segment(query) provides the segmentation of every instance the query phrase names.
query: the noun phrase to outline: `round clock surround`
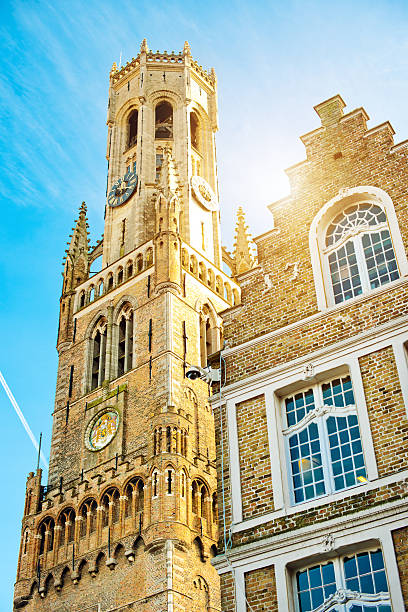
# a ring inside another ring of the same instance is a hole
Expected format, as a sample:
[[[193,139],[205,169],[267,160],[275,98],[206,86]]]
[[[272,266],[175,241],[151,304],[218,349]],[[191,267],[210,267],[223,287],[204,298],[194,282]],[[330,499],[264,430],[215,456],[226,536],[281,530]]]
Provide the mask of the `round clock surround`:
[[[211,212],[216,211],[219,209],[217,198],[213,190],[207,181],[203,178],[197,175],[191,177],[191,185],[193,194],[203,208]]]
[[[134,171],[129,171],[121,178],[116,181],[112,187],[109,193],[107,198],[109,206],[114,207],[120,206],[128,200],[136,190],[138,182],[138,176],[135,169]]]
[[[111,443],[118,431],[120,422],[120,417],[118,412],[112,408],[105,408],[93,417],[89,422],[86,428],[85,435],[85,445],[88,450],[95,452],[101,450]]]

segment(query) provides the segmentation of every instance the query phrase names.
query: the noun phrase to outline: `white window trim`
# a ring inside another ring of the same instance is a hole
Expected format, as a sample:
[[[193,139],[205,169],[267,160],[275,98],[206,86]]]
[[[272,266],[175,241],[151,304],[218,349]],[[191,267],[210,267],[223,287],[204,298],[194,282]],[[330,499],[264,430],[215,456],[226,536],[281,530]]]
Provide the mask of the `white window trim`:
[[[328,271],[327,256],[321,251],[321,244],[322,234],[335,214],[350,204],[360,202],[371,202],[379,205],[385,212],[396,259],[401,277],[408,275],[408,262],[393,203],[389,195],[380,188],[365,185],[353,188],[343,189],[333,198],[323,206],[313,220],[309,232],[309,245],[318,306],[319,310],[324,310],[330,307],[344,305],[345,301],[335,304],[332,292],[331,279]],[[363,292],[366,295],[383,287]],[[351,302],[361,296],[356,297],[346,301]],[[387,283],[390,285],[398,280]]]
[[[384,552],[379,543],[376,545],[358,547],[357,550],[352,550],[337,554],[333,550],[333,556],[319,558],[315,561],[310,560],[305,564],[291,571],[289,576],[292,588],[293,606],[296,612],[301,612],[298,600],[298,592],[296,580],[296,575],[298,571],[302,571],[315,565],[325,565],[332,562],[335,576],[336,587],[336,593],[342,590],[351,592],[345,587],[345,574],[343,564],[343,560],[346,556],[362,552],[372,552],[380,548],[383,554],[384,566],[388,587],[388,596],[386,600],[382,599],[374,599],[370,602],[369,600],[362,600],[358,602],[363,605],[367,603],[380,604],[387,604],[391,602],[390,588],[387,571],[385,565]]]
[[[245,588],[245,574],[260,569],[270,566],[274,566],[277,598],[279,612],[296,612],[298,609],[293,587],[292,578],[293,569],[287,567],[298,562],[303,558],[308,559],[318,558],[330,560],[321,545],[312,536],[306,542],[302,541],[300,546],[289,546],[260,555],[256,558],[250,557],[232,562],[229,567],[218,572],[222,574],[232,570],[235,580],[236,612],[247,612],[247,608]],[[357,537],[354,529],[349,530],[346,528],[335,534],[336,549],[343,549],[349,547],[351,551],[368,549],[372,548],[372,541],[376,541],[382,550],[387,578],[391,602],[394,612],[404,609],[405,604],[403,598],[394,546],[392,536],[392,531],[406,526],[406,518],[389,524],[368,526],[358,531]],[[334,550],[332,556],[338,556]],[[312,559],[309,564],[314,564]]]
[[[327,365],[316,367],[314,380],[310,382],[310,387],[321,384],[337,375],[330,372],[338,368],[343,375],[347,371],[351,378],[355,402],[355,408],[352,412],[357,415],[368,483],[378,478],[378,472],[366,403],[364,394],[363,385],[359,364],[357,358],[332,360],[329,373]],[[281,475],[283,496],[278,507],[289,507],[301,511],[314,502],[322,504],[326,503],[333,498],[341,498],[350,492],[365,487],[367,483],[363,483],[337,491],[331,491],[321,496],[298,503],[294,502],[292,485],[290,481],[290,465],[288,461],[287,445],[283,432],[282,409],[282,401],[279,393],[283,386],[281,383],[274,391],[275,400],[267,414],[272,410],[275,414],[275,427],[277,432],[279,453],[279,460],[275,457],[271,464],[272,472],[280,470]],[[285,381],[285,387],[299,383],[299,377],[292,376],[290,380]],[[307,381],[301,388],[308,388]],[[278,475],[274,476],[277,480]]]
[[[293,505],[287,473],[286,446],[282,430],[282,421],[281,400],[278,393],[282,388],[297,384],[302,380],[298,370],[287,377],[267,386],[226,401],[226,405],[228,440],[228,450],[230,465],[232,518],[233,528],[238,524],[242,524],[242,528],[246,528],[243,518],[240,459],[238,440],[237,418],[236,405],[242,402],[264,394],[265,401],[273,496],[274,509],[266,515],[256,518],[261,522],[268,520],[270,514],[283,509],[299,512],[312,506],[325,504],[348,495],[358,490],[364,491],[372,480],[378,480],[378,471],[360,368],[357,356],[347,356],[325,362],[315,367],[315,376],[322,380],[336,375],[335,370],[347,371],[351,377],[367,475],[368,482],[360,484],[310,500]]]

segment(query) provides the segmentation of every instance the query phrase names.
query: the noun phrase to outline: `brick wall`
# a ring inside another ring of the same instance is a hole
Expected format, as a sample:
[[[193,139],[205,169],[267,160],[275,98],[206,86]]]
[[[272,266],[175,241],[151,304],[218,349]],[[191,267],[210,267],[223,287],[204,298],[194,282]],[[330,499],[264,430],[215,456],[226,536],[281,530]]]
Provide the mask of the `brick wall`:
[[[270,566],[245,573],[245,592],[247,604],[253,612],[278,612],[278,606],[276,590],[276,584],[274,567]]]
[[[240,460],[241,487],[243,518],[247,519],[273,510],[273,494],[271,476],[271,468],[267,429],[265,402],[264,396],[260,396],[240,403],[236,406],[239,450]]]

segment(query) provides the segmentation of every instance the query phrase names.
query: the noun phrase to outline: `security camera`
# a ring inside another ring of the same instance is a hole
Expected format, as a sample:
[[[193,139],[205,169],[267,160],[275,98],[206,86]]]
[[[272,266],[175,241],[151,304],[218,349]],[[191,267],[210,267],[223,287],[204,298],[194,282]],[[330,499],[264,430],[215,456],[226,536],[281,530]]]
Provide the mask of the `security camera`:
[[[220,381],[220,373],[218,369],[214,369],[207,365],[205,368],[199,367],[201,366],[190,365],[186,372],[186,377],[191,380],[195,380],[199,377],[210,385],[214,383]]]
[[[190,366],[186,372],[186,377],[191,380],[195,380],[198,378],[202,378],[203,376],[203,369],[197,366]]]

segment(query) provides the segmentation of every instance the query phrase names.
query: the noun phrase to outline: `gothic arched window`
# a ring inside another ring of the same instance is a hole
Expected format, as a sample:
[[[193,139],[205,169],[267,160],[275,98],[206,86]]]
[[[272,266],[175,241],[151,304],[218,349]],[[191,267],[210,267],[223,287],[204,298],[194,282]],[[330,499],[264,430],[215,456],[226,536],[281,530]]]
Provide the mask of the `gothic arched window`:
[[[173,109],[170,103],[166,101],[163,101],[156,106],[155,113],[155,139],[169,139],[173,138]]]
[[[219,350],[220,340],[220,336],[219,331],[216,325],[215,315],[210,309],[208,305],[204,305],[200,314],[200,341],[201,363],[203,367],[207,366],[207,360],[209,355]]]
[[[62,547],[69,543],[74,541],[75,521],[75,512],[72,508],[68,508],[63,511],[59,519],[58,523],[61,528],[59,531],[59,547]]]
[[[39,554],[40,556],[46,552],[53,550],[54,542],[54,532],[55,524],[54,520],[50,517],[46,517],[42,522],[39,528],[38,533],[40,537]]]
[[[125,509],[125,517],[131,516],[135,517],[138,512],[143,512],[144,508],[144,484],[142,479],[137,477],[131,479],[127,485],[125,491],[126,502]]]
[[[118,329],[118,369],[117,376],[121,376],[132,368],[133,354],[133,313],[128,307],[120,317]]]
[[[200,145],[199,134],[199,122],[197,116],[193,111],[190,115],[190,134],[191,144],[194,148],[198,150]]]
[[[103,318],[99,323],[94,332],[92,339],[92,357],[91,380],[91,390],[96,388],[101,385],[105,378],[105,367],[106,345],[107,329],[106,322]]]
[[[80,537],[86,537],[95,532],[96,528],[97,504],[95,500],[91,498],[86,500],[82,505],[80,513],[81,521]]]
[[[133,110],[130,114],[128,120],[128,143],[127,141],[128,148],[132,147],[137,144],[138,122],[138,110]]]
[[[325,248],[329,266],[334,302],[339,303],[397,279],[400,276],[385,212],[379,205],[368,202],[361,202],[348,207],[334,218],[326,231]]]

